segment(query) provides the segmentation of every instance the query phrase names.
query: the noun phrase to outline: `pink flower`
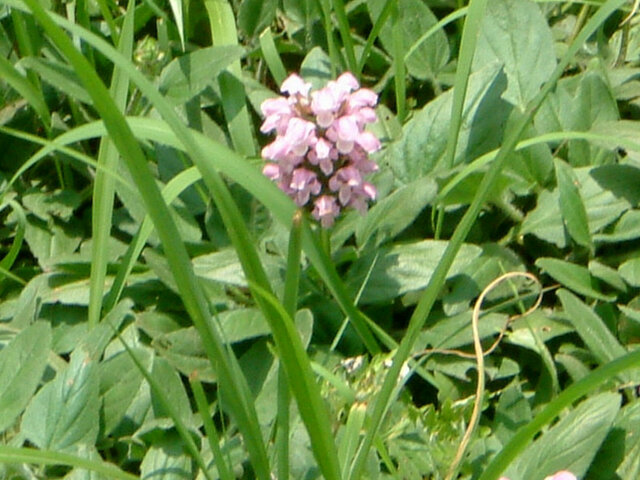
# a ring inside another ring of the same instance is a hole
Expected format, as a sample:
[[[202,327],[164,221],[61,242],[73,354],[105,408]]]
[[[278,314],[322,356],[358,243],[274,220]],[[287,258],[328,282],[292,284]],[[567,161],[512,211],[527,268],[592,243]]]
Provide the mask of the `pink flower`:
[[[546,476],[544,480],[577,480],[577,477],[572,473],[568,471],[564,470],[562,470],[550,476]],[[504,476],[499,479],[500,480],[509,480],[509,478]]]
[[[278,184],[279,188],[292,198],[298,206],[304,207],[326,228],[332,226],[343,207],[356,209],[364,214],[370,201],[375,200],[377,193],[375,187],[364,179],[364,175],[376,171],[379,166],[367,156],[381,148],[380,142],[371,132],[365,131],[366,125],[376,122],[374,107],[378,97],[373,91],[360,88],[358,81],[352,74],[346,72],[322,88],[312,92],[311,85],[296,74],[290,75],[283,83],[281,89],[285,96],[267,100],[260,106],[265,119],[261,127],[262,133],[276,132],[276,138],[262,149],[262,156],[269,161],[263,168],[263,174]]]
[[[311,193],[315,195],[319,194],[321,189],[321,185],[318,181],[315,173],[312,172],[303,168],[294,169],[289,187],[296,192],[294,199],[298,206],[304,206],[308,201]]]
[[[347,104],[349,111],[357,110],[363,107],[372,107],[376,105],[378,98],[377,94],[371,90],[363,88],[358,90],[351,94],[348,100],[347,99]]]
[[[288,143],[289,151],[293,151],[297,155],[303,155],[307,150],[311,143],[315,138],[315,124],[300,118],[294,117],[289,122],[286,132],[283,139]]]
[[[558,472],[551,476],[546,477],[545,480],[577,480],[576,476],[572,473],[568,471],[564,470]]]
[[[359,89],[359,84],[356,78],[350,72],[346,72],[339,76],[335,83],[341,88],[348,92],[353,91]]]
[[[339,152],[345,154],[350,153],[353,148],[354,144],[360,133],[360,129],[355,116],[348,115],[339,118],[334,124],[337,139],[336,146]]]
[[[370,132],[365,131],[358,134],[356,141],[367,153],[373,153],[381,148],[380,142],[377,137]]]
[[[335,118],[341,104],[339,100],[331,89],[327,87],[312,93],[311,110],[315,115],[318,126],[325,128],[329,127]]]
[[[281,93],[287,93],[290,95],[298,95],[307,96],[311,88],[311,84],[305,82],[301,77],[296,74],[292,74],[285,79],[281,87]]]
[[[261,109],[265,119],[260,129],[260,132],[267,133],[275,129],[280,133],[284,132],[289,121],[294,113],[288,101],[282,97],[277,98],[271,98],[264,101],[261,105]]]
[[[314,202],[314,207],[312,214],[315,219],[321,221],[321,225],[326,228],[332,226],[336,218],[340,212],[340,208],[337,204],[335,199],[333,196],[323,195]]]

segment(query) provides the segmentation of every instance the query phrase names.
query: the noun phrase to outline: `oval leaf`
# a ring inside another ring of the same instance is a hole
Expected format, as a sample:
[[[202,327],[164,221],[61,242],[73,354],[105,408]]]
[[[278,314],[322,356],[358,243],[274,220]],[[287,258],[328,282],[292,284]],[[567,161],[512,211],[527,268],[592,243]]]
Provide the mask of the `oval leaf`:
[[[26,406],[41,380],[46,364],[52,340],[50,324],[43,322],[37,322],[22,331],[4,348],[0,352],[0,433],[11,426],[18,416]]]

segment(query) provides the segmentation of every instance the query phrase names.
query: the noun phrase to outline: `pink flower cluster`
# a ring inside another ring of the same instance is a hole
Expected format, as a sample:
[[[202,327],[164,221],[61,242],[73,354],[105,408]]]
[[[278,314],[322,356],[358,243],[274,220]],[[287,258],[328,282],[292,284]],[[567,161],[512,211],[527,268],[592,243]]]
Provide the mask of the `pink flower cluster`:
[[[365,131],[366,125],[376,121],[376,114],[373,108],[377,102],[377,94],[368,89],[361,88],[355,77],[347,72],[321,89],[311,92],[311,85],[296,74],[291,75],[282,83],[281,90],[286,96],[268,99],[262,103],[261,109],[265,119],[261,127],[263,133],[276,132],[275,140],[263,148],[262,155],[268,162],[263,169],[263,173],[272,180],[300,206],[307,206],[315,219],[320,221],[323,227],[331,227],[342,208],[350,207],[366,213],[368,201],[375,199],[377,193],[375,187],[364,179],[365,175],[378,169],[377,164],[368,158],[369,154],[380,149],[380,142],[371,132]]]
[[[550,476],[548,476],[543,480],[577,480],[576,476],[572,473],[568,471],[564,470],[562,470]],[[506,477],[502,477],[498,480],[510,480]]]

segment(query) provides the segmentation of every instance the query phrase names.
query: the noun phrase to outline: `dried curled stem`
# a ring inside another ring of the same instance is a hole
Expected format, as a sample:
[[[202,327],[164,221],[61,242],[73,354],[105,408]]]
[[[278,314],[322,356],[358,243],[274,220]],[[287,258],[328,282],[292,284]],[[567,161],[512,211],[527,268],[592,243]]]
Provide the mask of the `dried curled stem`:
[[[622,26],[631,21],[631,20],[637,12],[640,5],[640,0],[635,0],[633,4],[630,12],[628,15],[620,24]]]
[[[543,290],[540,282],[536,276],[527,272],[509,272],[502,275],[490,283],[481,293],[474,305],[472,317],[472,328],[474,349],[475,353],[471,354],[460,350],[444,349],[429,349],[416,353],[413,357],[434,353],[457,355],[464,358],[476,358],[478,377],[474,406],[469,423],[446,477],[446,480],[452,480],[455,476],[473,434],[478,424],[483,401],[485,386],[485,372],[484,357],[494,351],[502,339],[510,323],[518,318],[528,315],[538,308],[542,300]],[[484,299],[497,285],[503,281],[516,277],[524,277],[532,280],[541,287],[536,302],[527,310],[520,314],[509,317],[504,327],[500,332],[498,337],[487,351],[483,351],[478,326],[480,313]]]

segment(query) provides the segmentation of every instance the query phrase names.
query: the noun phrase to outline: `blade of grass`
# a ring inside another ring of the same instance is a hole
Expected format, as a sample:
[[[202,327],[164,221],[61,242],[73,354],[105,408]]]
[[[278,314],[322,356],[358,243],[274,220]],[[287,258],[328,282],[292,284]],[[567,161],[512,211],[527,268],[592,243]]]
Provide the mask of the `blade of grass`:
[[[113,44],[116,45],[120,44],[120,40],[116,23],[112,15],[108,4],[106,0],[97,0],[98,5],[102,16],[109,30]],[[128,12],[128,8],[124,16],[126,22],[126,16]],[[85,0],[83,0],[83,3],[89,3]],[[84,25],[85,29],[88,26]]]
[[[34,27],[32,19],[25,17],[23,13],[18,10],[12,9],[11,16],[15,37],[20,55],[23,57],[31,57],[37,54],[34,44],[38,39],[33,37],[37,35],[37,29]],[[28,70],[27,77],[32,85],[42,98],[44,104],[44,98],[41,94],[42,90],[42,84],[38,76],[35,72]],[[48,136],[50,133],[51,121],[48,109],[42,110],[47,112],[43,118],[39,109],[35,110],[40,114],[43,124]]]
[[[113,207],[115,192],[115,179],[99,170],[95,176],[92,200],[92,234],[93,244],[92,248],[88,312],[88,325],[90,329],[95,327],[100,320],[101,315],[108,259],[106,254],[111,231]],[[131,58],[133,45],[135,0],[130,0],[125,14],[118,46],[118,51],[126,58]],[[128,77],[116,66],[113,71],[110,92],[118,109],[124,112],[126,105],[129,87]],[[116,170],[119,162],[118,150],[108,136],[101,139],[98,154],[98,164],[104,165],[107,170]]]
[[[496,480],[499,476],[517,456],[521,452],[531,443],[534,437],[543,427],[551,422],[565,409],[582,397],[595,390],[624,371],[640,366],[640,351],[634,351],[597,368],[586,376],[569,386],[550,402],[546,406],[534,419],[523,426],[517,432],[492,460],[482,473],[478,480]]]
[[[70,2],[66,4],[68,19],[88,30],[91,30],[91,23],[89,11],[89,0],[77,0],[74,2]],[[95,61],[94,52],[91,50],[87,50],[86,55],[87,59],[92,66],[95,67]],[[80,42],[79,38],[73,38],[77,48],[80,49]],[[111,18],[110,11],[109,13],[107,18]]]
[[[442,259],[434,271],[427,287],[411,317],[406,333],[395,354],[380,391],[372,407],[369,427],[353,462],[349,478],[355,480],[360,478],[366,458],[382,422],[384,415],[392,401],[395,386],[402,367],[408,358],[446,279],[446,275],[459,249],[476,219],[491,189],[495,183],[507,159],[512,152],[540,104],[556,83],[573,57],[589,36],[616,10],[623,4],[625,0],[608,0],[590,19],[570,46],[547,82],[539,93],[530,103],[525,114],[512,119],[515,123],[513,127],[507,131],[505,140],[488,172],[484,176],[473,200],[457,227],[446,249]],[[470,5],[470,16],[472,10]]]
[[[220,439],[217,430],[214,425],[209,410],[209,406],[204,391],[200,382],[197,377],[197,371],[196,373],[189,376],[189,381],[200,416],[202,420],[208,442],[221,480],[234,480],[235,476],[232,473],[230,466],[226,463],[225,458],[220,447]]]
[[[146,160],[126,121],[115,105],[106,88],[86,60],[52,19],[54,14],[46,12],[36,0],[24,0],[32,13],[51,39],[70,62],[92,98],[94,106],[101,116],[110,135],[126,163],[143,198],[147,210],[153,220],[164,247],[165,253],[186,308],[201,336],[208,356],[218,374],[220,383],[235,396],[229,406],[236,421],[243,434],[257,477],[266,480],[270,477],[268,461],[257,417],[244,377],[238,377],[232,369],[233,358],[229,358],[228,352],[224,349],[222,341],[208,325],[209,312],[207,302],[191,268],[191,263],[176,227],[146,164]],[[183,141],[193,147],[189,142],[190,137],[170,106],[164,102],[165,112],[174,122],[177,129],[183,133]],[[93,34],[67,22],[67,27],[74,27],[76,31],[88,36]],[[205,158],[204,154],[195,147],[194,158]],[[123,64],[131,70],[133,66],[125,60]]]
[[[290,430],[289,426],[290,410],[290,393],[288,381],[283,365],[279,365],[278,376],[278,395],[277,399],[276,436],[277,470],[279,478],[288,479],[290,475],[289,462],[289,440]],[[289,317],[294,318],[297,308],[299,288],[301,252],[301,229],[304,218],[302,210],[298,210],[294,215],[290,232],[289,240],[284,292],[282,304]]]
[[[404,46],[403,37],[404,33],[399,22],[399,7],[396,3],[391,12],[392,24],[393,63],[394,75],[394,80],[396,104],[396,114],[401,124],[406,116],[406,86],[404,54]]]
[[[442,161],[446,170],[452,168],[455,156],[457,144],[462,123],[462,119],[469,78],[480,26],[483,20],[488,0],[474,0],[469,3],[468,14],[465,20],[453,89],[453,97],[451,111],[451,117],[444,156]],[[434,236],[435,240],[440,238],[444,217],[444,207],[439,205]]]
[[[50,128],[50,113],[43,96],[42,91],[37,89],[27,78],[21,75],[9,61],[0,55],[0,76],[27,101],[38,115],[47,130]]]
[[[270,27],[268,27],[259,35],[259,41],[263,56],[268,67],[277,85],[281,85],[287,75],[286,69],[281,59],[273,38]]]
[[[67,141],[65,134],[61,135],[52,141],[21,131],[2,126],[0,126],[0,132],[43,146],[44,147],[33,155],[24,163],[20,167],[8,182],[6,187],[11,187],[23,174],[52,152],[58,151],[81,163],[102,171],[114,178],[119,183],[132,190],[135,188],[113,170],[108,170],[102,165],[100,165],[92,158],[71,148],[64,146],[72,143],[76,140]],[[95,135],[88,136],[85,134],[80,137],[81,140],[95,137]],[[66,133],[76,133],[72,130]]]
[[[16,232],[13,241],[9,250],[2,260],[0,262],[0,267],[8,271],[13,265],[19,253],[23,243],[26,226],[27,222],[23,207],[19,203],[13,200],[9,200],[6,205],[11,207],[17,218]],[[4,206],[0,207],[0,211],[2,210]]]
[[[338,67],[342,68],[345,63],[336,45],[336,41],[333,32],[333,27],[331,19],[331,10],[329,0],[315,0],[316,4],[321,12],[329,52],[329,56],[331,60],[331,72],[333,77],[336,77]]]
[[[279,353],[281,364],[285,371],[289,385],[297,402],[298,408],[311,440],[311,446],[318,465],[325,479],[330,480],[340,480],[340,466],[332,432],[330,427],[331,423],[318,386],[313,375],[309,358],[306,353],[293,321],[284,308],[271,293],[254,284],[249,283],[250,288],[255,294],[254,298],[258,301],[266,304],[261,308],[270,324],[271,330]]]
[[[245,98],[245,91],[241,80],[242,76],[240,61],[236,61],[229,67],[228,71],[220,74],[218,78],[220,87],[222,104],[232,142],[237,151],[246,156],[255,156],[256,149],[253,130]],[[212,45],[238,45],[238,39],[234,15],[231,6],[227,0],[205,0],[205,7],[209,17]]]
[[[358,442],[365,423],[366,415],[366,405],[356,401],[351,407],[340,443],[339,448],[339,455],[343,468],[341,478],[347,478],[349,463],[349,459],[351,459],[357,450]]]
[[[153,224],[150,217],[146,215],[140,227],[134,236],[125,254],[120,261],[120,264],[111,288],[104,301],[104,309],[105,313],[110,311],[118,302],[123,291],[128,277],[132,270],[144,247],[146,242],[153,230]],[[165,202],[169,205],[185,190],[190,186],[201,179],[200,174],[194,166],[181,172],[169,181],[162,191],[162,195]]]
[[[182,0],[169,0],[170,7],[173,14],[176,26],[180,40],[182,50],[185,51],[185,39],[184,24],[185,24],[183,12],[183,4]]]
[[[357,68],[357,62],[355,56],[354,44],[351,33],[345,6],[343,0],[333,0],[333,9],[337,18],[338,26],[346,56],[348,71],[355,72]]]
[[[94,460],[70,454],[55,451],[45,450],[36,450],[32,448],[16,447],[4,445],[0,445],[0,462],[7,463],[25,463],[39,465],[62,465],[74,467],[92,471],[114,480],[139,480],[137,476],[128,473],[121,470],[115,465],[98,460]]]
[[[377,38],[382,28],[392,12],[393,8],[397,8],[397,0],[387,0],[380,14],[374,23],[363,48],[360,59],[357,65],[356,69],[353,73],[359,78],[370,53]]]
[[[468,11],[468,7],[464,7],[454,11],[443,18],[430,28],[417,40],[413,44],[407,51],[404,57],[405,61],[427,40],[438,31],[450,23],[451,23],[466,15]]]

